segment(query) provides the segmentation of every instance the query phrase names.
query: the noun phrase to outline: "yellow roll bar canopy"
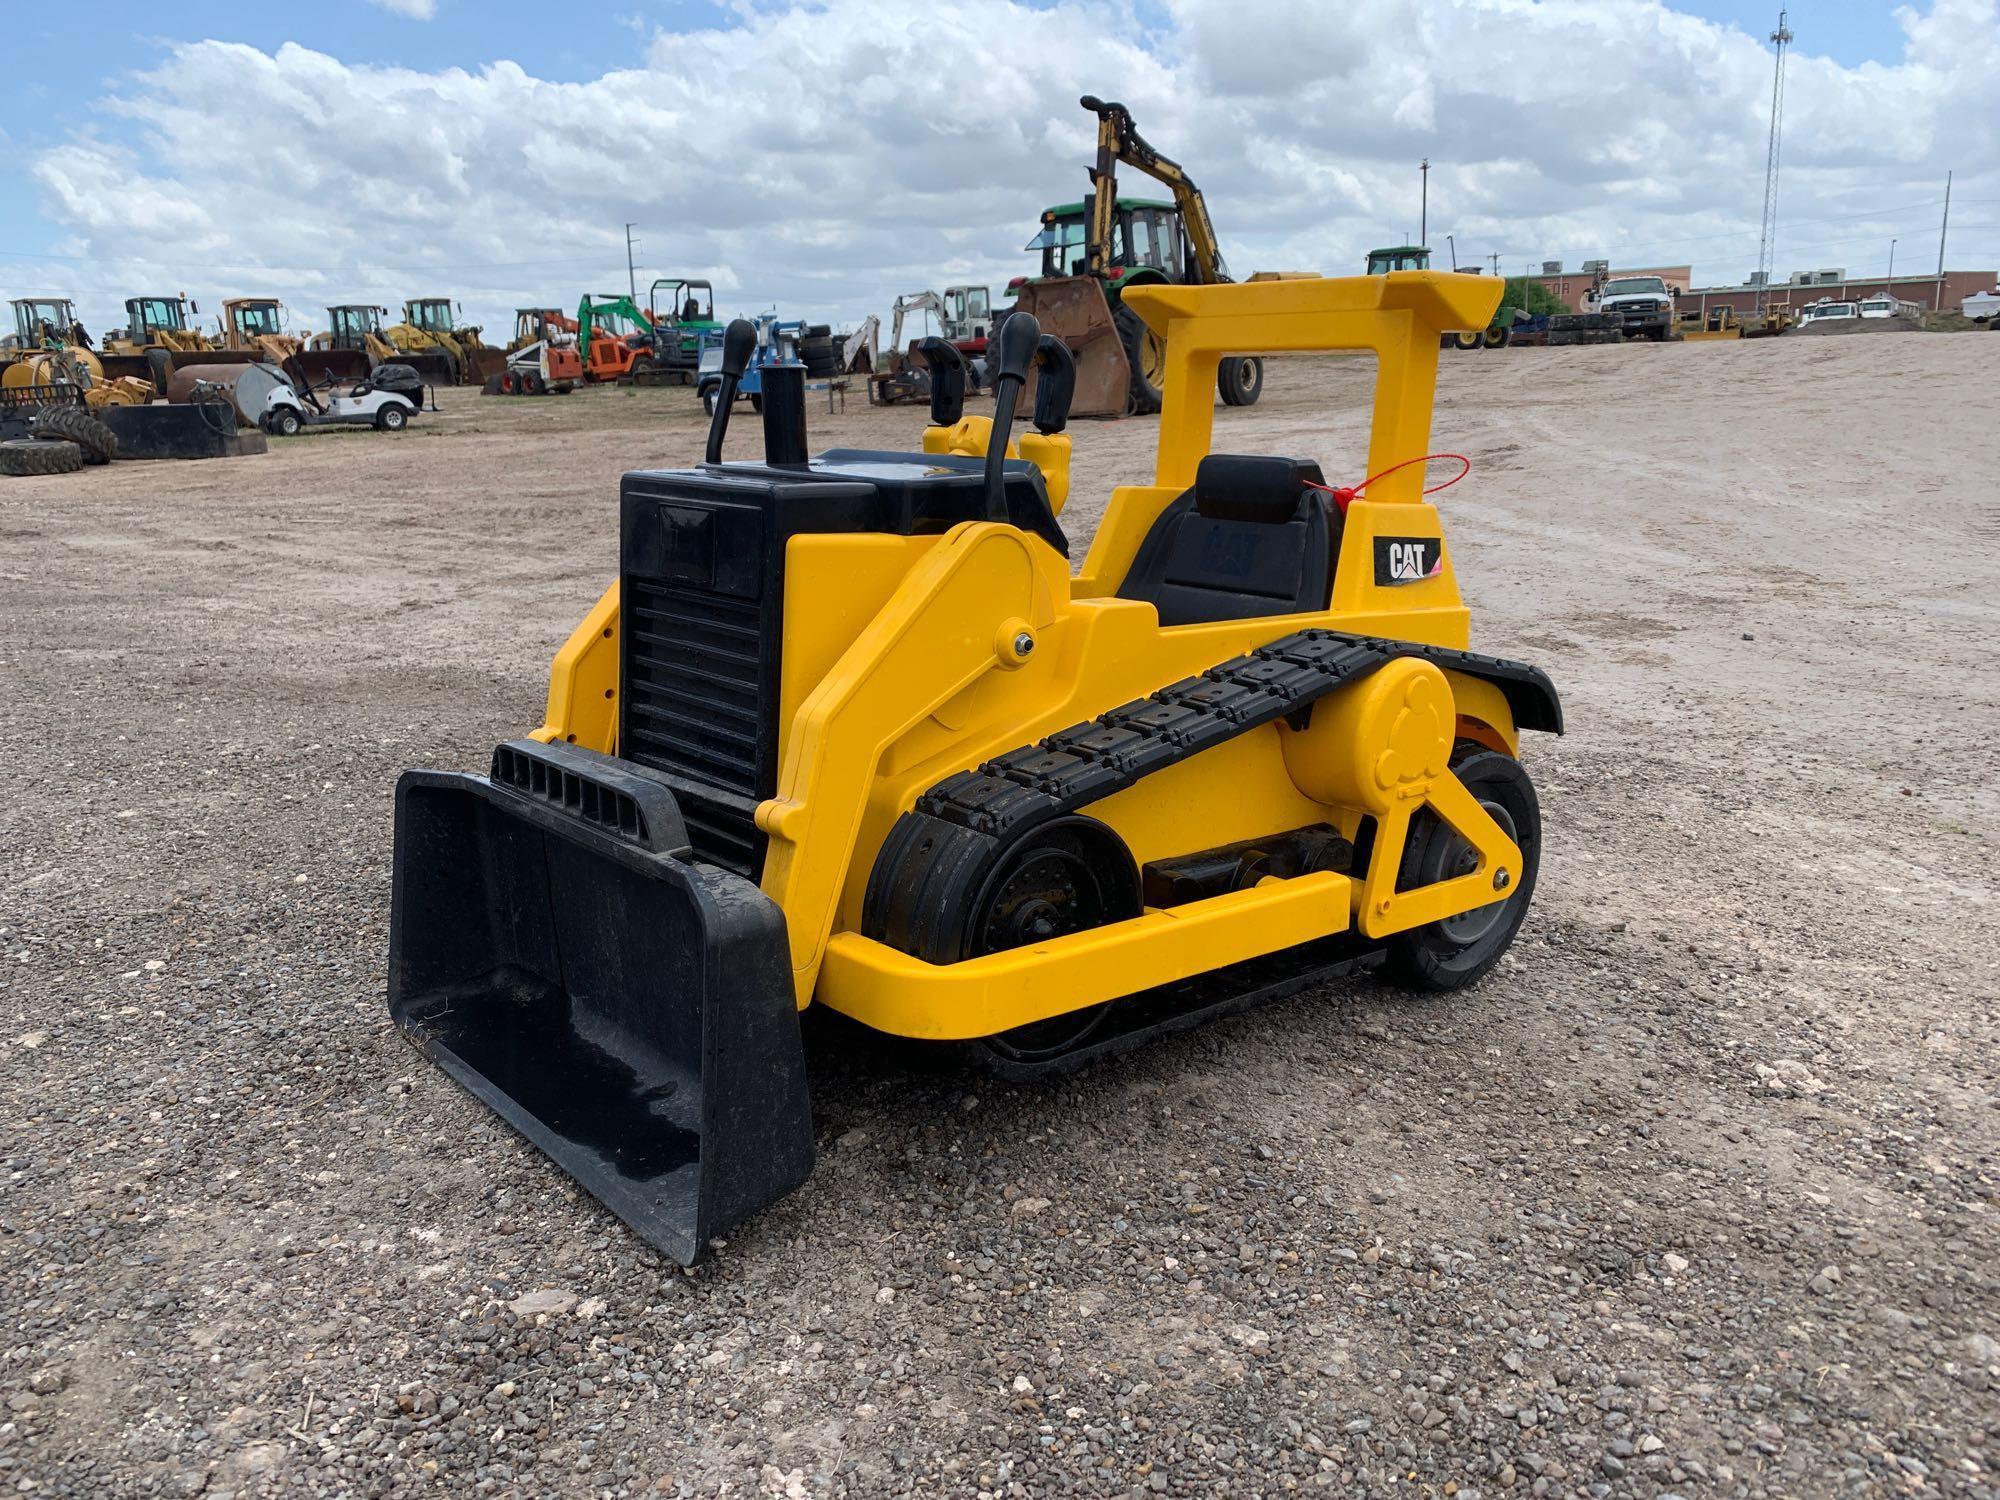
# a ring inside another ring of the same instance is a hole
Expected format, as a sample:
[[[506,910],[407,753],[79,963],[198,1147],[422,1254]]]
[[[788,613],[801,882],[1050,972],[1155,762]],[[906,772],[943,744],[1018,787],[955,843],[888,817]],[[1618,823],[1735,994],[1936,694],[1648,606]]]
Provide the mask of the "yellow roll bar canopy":
[[[1124,300],[1166,344],[1166,366],[1155,484],[1179,490],[1192,484],[1200,459],[1210,451],[1217,370],[1224,356],[1365,350],[1375,353],[1378,370],[1368,467],[1371,475],[1427,453],[1441,333],[1487,326],[1504,290],[1498,278],[1443,272],[1409,271],[1373,276],[1281,280],[1210,286],[1149,285],[1128,290]],[[1373,501],[1417,501],[1421,496],[1423,473],[1414,467],[1385,478],[1367,492]]]

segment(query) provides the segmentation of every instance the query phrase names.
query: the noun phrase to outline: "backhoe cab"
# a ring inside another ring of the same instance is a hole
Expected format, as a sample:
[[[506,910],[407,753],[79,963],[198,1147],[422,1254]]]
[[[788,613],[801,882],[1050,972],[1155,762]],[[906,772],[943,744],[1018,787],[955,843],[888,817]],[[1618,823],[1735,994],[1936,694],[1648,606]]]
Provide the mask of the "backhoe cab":
[[[1394,271],[1430,269],[1430,249],[1419,246],[1396,246],[1370,250],[1367,257],[1367,275],[1382,275]]]
[[[649,290],[648,316],[652,326],[654,377],[659,383],[691,383],[699,366],[704,341],[722,331],[722,325],[715,320],[712,284],[706,279],[658,278]]]
[[[1028,312],[1073,350],[1077,365],[1076,415],[1109,417],[1160,411],[1165,354],[1162,338],[1122,302],[1126,292],[1139,286],[1182,284],[1213,285],[1231,281],[1202,194],[1180,165],[1161,154],[1139,135],[1127,107],[1085,95],[1079,103],[1098,117],[1098,145],[1088,198],[1043,211],[1041,229],[1026,249],[1040,254],[1039,275],[1013,283],[1017,310]],[[1254,405],[1262,391],[1262,360],[1249,356],[1221,361],[1216,388],[1226,405]],[[1172,203],[1118,196],[1116,170],[1122,162],[1170,187]]]
[[[1072,476],[1066,418],[1077,372],[1067,347],[1017,312],[996,335],[994,417],[965,414],[963,355],[934,339],[931,419],[918,452],[807,451],[803,368],[764,367],[763,459],[721,461],[734,395],[757,345],[751,323],[729,326],[703,464],[626,474],[620,491],[618,576],[555,657],[542,727],[497,747],[485,775],[412,769],[398,781],[388,986],[391,1012],[408,1038],[667,1255],[692,1262],[722,1230],[799,1186],[814,1161],[799,1011],[817,1003],[901,1038],[959,1042],[1008,1077],[1067,1069],[1209,1016],[1364,968],[1431,990],[1469,985],[1499,961],[1521,923],[1536,880],[1541,823],[1519,736],[1562,727],[1554,689],[1534,667],[1468,652],[1470,623],[1437,511],[1422,494],[1440,331],[1489,318],[1501,290],[1492,278],[1398,272],[1389,276],[1132,289],[1125,304],[1166,347],[1155,465],[1114,491],[1078,570],[1061,523]],[[1379,374],[1368,452],[1310,457],[1211,453],[1216,372],[1245,347],[1257,354],[1367,349]],[[1361,494],[1328,489],[1327,478],[1380,474]],[[1036,382],[1025,430],[1014,415],[1029,376]]]

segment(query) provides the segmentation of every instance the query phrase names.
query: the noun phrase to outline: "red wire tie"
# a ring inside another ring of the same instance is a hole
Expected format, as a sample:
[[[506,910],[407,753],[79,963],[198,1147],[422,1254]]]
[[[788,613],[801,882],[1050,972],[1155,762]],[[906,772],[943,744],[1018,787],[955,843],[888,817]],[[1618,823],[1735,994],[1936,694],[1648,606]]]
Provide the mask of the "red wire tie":
[[[1471,465],[1469,457],[1456,453],[1433,453],[1401,462],[1370,476],[1354,486],[1330,486],[1307,481],[1307,487],[1332,496],[1340,513],[1344,516],[1349,503],[1375,482],[1408,467],[1440,459],[1457,461],[1461,466],[1459,472],[1448,479],[1425,488],[1421,494],[1428,496],[1456,484],[1470,473]]]

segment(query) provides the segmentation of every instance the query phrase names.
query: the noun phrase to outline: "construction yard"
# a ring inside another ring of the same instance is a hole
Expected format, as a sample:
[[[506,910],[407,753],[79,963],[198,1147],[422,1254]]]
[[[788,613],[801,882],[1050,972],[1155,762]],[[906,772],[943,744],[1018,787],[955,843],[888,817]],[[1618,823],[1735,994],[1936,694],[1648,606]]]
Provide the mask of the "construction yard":
[[[689,390],[604,388],[530,401],[451,390],[405,432],[324,431],[243,458],[0,481],[0,716],[13,765],[0,815],[0,1486],[30,1496],[724,1495],[1955,1496],[2000,1496],[2000,568],[2000,339],[1914,337],[1483,351],[1442,357],[1434,445],[1470,456],[1471,477],[1438,497],[1481,649],[1544,666],[1562,692],[1569,733],[1526,743],[1548,830],[1537,901],[1503,966],[1467,992],[1417,1000],[1357,979],[1244,1013],[1063,1080],[1014,1086],[843,1025],[808,1029],[818,1172],[691,1272],[663,1259],[401,1039],[384,1008],[393,782],[410,765],[470,769],[540,719],[549,658],[616,569],[619,473],[698,459],[705,423]],[[1217,450],[1315,455],[1335,483],[1362,478],[1370,368],[1359,360],[1273,361],[1261,405],[1216,413]],[[1075,554],[1111,485],[1149,473],[1155,419],[1076,424]],[[913,447],[923,408],[869,409],[809,410],[813,446]],[[730,452],[759,451],[746,408]]]

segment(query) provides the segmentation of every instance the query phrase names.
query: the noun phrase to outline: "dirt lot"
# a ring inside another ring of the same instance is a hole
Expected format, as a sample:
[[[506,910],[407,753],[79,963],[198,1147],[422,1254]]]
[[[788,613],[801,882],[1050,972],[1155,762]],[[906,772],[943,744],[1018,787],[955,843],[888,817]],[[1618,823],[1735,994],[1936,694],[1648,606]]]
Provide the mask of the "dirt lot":
[[[817,1176],[691,1275],[668,1266],[398,1039],[383,1010],[392,780],[407,765],[480,768],[492,743],[538,721],[547,658],[613,570],[616,475],[696,456],[701,420],[686,391],[596,392],[532,403],[455,394],[407,435],[309,435],[257,459],[0,482],[0,717],[12,769],[0,807],[0,1485],[32,1495],[1280,1495],[2000,1495],[2000,918],[1994,907],[2000,692],[2000,339],[1938,336],[1448,355],[1436,432],[1477,466],[1443,501],[1481,648],[1542,663],[1563,689],[1571,734],[1527,745],[1549,832],[1537,905],[1506,966],[1473,992],[1424,1003],[1356,982],[1238,1017],[1065,1082],[1021,1088],[816,1040]],[[1221,448],[1309,452],[1358,479],[1367,371],[1326,361],[1273,369],[1262,406],[1217,415]],[[1154,431],[1138,421],[1081,427],[1075,534],[1112,481],[1138,472]],[[854,407],[814,439],[906,445],[921,415]]]

